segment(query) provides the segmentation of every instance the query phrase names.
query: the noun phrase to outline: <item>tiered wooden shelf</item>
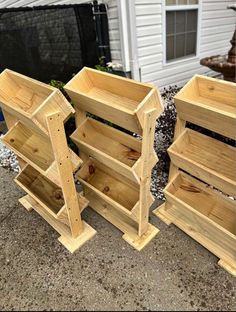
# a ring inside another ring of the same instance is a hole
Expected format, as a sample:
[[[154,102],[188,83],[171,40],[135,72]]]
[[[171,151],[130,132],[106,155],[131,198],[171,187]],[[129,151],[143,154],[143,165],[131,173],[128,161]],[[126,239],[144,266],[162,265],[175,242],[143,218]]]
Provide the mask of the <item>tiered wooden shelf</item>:
[[[83,68],[65,87],[65,89],[73,101],[76,113],[77,130],[70,136],[79,148],[80,156],[85,162],[76,175],[84,188],[84,193],[92,208],[124,233],[123,238],[135,248],[140,251],[159,231],[148,222],[149,208],[154,200],[150,192],[151,170],[158,160],[153,147],[156,118],[160,115],[163,109],[158,91],[153,86],[136,82],[132,80],[87,68]],[[125,129],[140,135],[139,139],[133,136],[102,122],[89,117],[87,113],[92,114]]]
[[[187,120],[216,132],[235,139],[236,129],[236,84],[202,76],[196,75],[175,97],[177,112],[177,121],[175,131],[174,142],[168,150],[171,160],[169,182],[164,191],[166,199],[165,203],[153,212],[167,224],[173,223],[192,237],[213,253],[220,258],[219,265],[236,277],[236,201],[231,199],[227,195],[236,196],[236,148],[185,127]]]
[[[74,111],[72,107],[58,90],[47,85],[9,70],[6,70],[0,74],[0,104],[3,109],[7,124],[9,130],[3,139],[4,144],[14,151],[20,160],[22,169],[15,181],[28,194],[19,200],[27,210],[33,209],[37,212],[58,231],[61,236],[59,240],[67,249],[73,252],[81,246],[97,232],[81,220],[81,213],[88,205],[88,200],[76,191],[73,174],[81,165],[82,161],[73,151],[68,148],[64,128],[64,123]]]

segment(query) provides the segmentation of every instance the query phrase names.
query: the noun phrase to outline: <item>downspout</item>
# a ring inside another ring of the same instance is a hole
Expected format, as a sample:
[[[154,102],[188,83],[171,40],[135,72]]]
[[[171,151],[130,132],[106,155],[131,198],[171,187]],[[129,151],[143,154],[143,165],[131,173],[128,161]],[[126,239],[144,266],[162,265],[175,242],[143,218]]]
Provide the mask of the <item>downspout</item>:
[[[135,4],[135,0],[121,0],[117,2],[118,8],[120,36],[121,46],[122,59],[124,67],[124,72],[131,72],[131,78],[140,81],[139,65],[138,60],[137,36],[136,29],[136,21]]]

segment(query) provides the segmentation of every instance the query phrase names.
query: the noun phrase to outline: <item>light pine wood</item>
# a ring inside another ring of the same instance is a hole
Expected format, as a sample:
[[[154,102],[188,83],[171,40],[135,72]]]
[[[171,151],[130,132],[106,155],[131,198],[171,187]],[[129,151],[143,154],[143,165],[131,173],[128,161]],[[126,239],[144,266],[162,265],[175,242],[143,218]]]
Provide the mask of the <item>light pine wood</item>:
[[[77,199],[77,194],[73,178],[73,169],[70,161],[70,157],[69,150],[67,146],[66,138],[64,128],[63,120],[59,112],[55,112],[57,113],[52,114],[47,117],[48,129],[50,136],[53,150],[57,164],[63,193],[69,219],[72,237],[74,238],[80,235],[83,231],[83,226],[81,218],[80,211],[79,203]]]
[[[152,104],[152,108],[157,108],[161,113],[162,107],[160,104],[156,89],[151,85],[139,83],[133,80],[98,71],[85,67],[66,84],[65,89],[71,98],[76,107],[80,109],[98,116],[116,124],[124,128],[137,133],[142,134],[143,125],[142,120],[138,117],[139,113],[139,110],[150,109],[150,101]]]
[[[10,128],[6,135],[2,139],[3,143],[11,149],[26,164],[27,163],[29,164],[41,173],[60,186],[60,180],[58,172],[57,164],[55,161],[54,155],[49,137],[45,137],[34,131],[28,128],[23,124],[19,121]],[[82,162],[80,158],[70,149],[69,149],[71,164],[72,162],[73,172],[77,170],[81,166]]]
[[[70,136],[79,149],[79,154],[84,162],[76,177],[83,186],[85,195],[89,200],[89,204],[92,208],[124,233],[123,238],[137,250],[141,250],[159,231],[155,228],[148,223],[149,209],[154,200],[150,191],[151,171],[158,160],[153,147],[156,118],[160,115],[163,110],[159,91],[153,85],[138,83],[132,80],[86,68],[83,68],[65,87],[75,106],[77,130]],[[101,120],[95,120],[96,116],[111,122],[128,130],[142,135],[137,138],[105,123]],[[92,118],[86,116],[87,112],[96,115]]]
[[[139,179],[136,173],[139,159],[141,155],[141,141],[131,136],[109,126],[88,117],[76,130],[71,136],[71,138],[79,148],[79,150],[105,164],[112,169],[122,172],[123,175],[137,183],[139,183]]]
[[[175,97],[175,102],[178,114],[176,124],[174,142],[168,150],[171,160],[168,184],[164,191],[167,201],[153,212],[157,216],[168,225],[173,223],[221,259],[219,265],[236,277],[236,202],[224,196],[219,192],[212,189],[213,186],[229,195],[236,196],[236,148],[197,132],[186,128],[186,120],[231,138],[236,139],[236,84],[207,77],[196,75],[181,90]],[[183,173],[181,169],[187,172]],[[209,186],[203,182],[210,184]]]
[[[67,119],[74,110],[62,94],[55,88],[10,70],[6,68],[0,75],[0,104],[4,111],[8,112],[11,115],[15,116],[16,119],[20,120],[29,127],[42,134],[47,135],[47,124],[46,117],[47,115],[56,111],[60,111],[63,121],[66,121]]]
[[[182,119],[193,123],[221,134],[232,139],[236,139],[235,123],[236,117],[236,87],[235,83],[198,75],[196,75],[188,82],[174,98],[178,116]]]
[[[233,196],[236,194],[236,148],[212,138],[187,128],[168,150],[172,163],[187,172],[226,193]]]
[[[16,177],[15,181],[28,194],[19,200],[27,210],[34,209],[50,224],[61,234],[60,240],[72,253],[95,234],[94,230],[81,220],[81,213],[88,205],[88,200],[76,191],[73,174],[81,166],[82,161],[67,145],[64,124],[74,110],[59,90],[9,70],[6,70],[0,74],[0,104],[3,108],[9,130],[2,140],[9,148],[15,152],[17,156],[23,159],[24,165],[23,169],[20,174]]]

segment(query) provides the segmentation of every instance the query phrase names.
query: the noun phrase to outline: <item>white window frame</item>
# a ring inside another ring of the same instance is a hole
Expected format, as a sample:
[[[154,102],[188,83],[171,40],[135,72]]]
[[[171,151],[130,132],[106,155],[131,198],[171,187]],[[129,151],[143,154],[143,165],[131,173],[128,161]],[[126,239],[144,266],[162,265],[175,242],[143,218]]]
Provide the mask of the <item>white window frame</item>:
[[[185,62],[190,60],[194,60],[199,59],[200,49],[200,36],[201,26],[200,28],[201,20],[202,4],[202,0],[198,0],[198,4],[177,5],[171,5],[167,6],[165,0],[162,0],[162,15],[163,35],[163,65],[168,67],[169,66],[180,63]],[[166,41],[166,12],[169,11],[190,10],[194,10],[192,9],[197,9],[198,11],[197,26],[196,51],[196,55],[192,56],[184,56],[184,57],[171,60],[167,61],[166,56],[166,50],[167,46]]]

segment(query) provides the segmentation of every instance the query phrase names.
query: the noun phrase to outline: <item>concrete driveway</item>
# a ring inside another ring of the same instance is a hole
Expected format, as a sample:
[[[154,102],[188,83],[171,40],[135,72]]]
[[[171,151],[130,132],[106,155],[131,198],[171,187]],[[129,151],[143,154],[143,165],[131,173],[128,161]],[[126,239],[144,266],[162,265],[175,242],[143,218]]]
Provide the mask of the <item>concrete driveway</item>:
[[[151,215],[150,222],[158,226],[161,231],[157,237],[140,253],[131,248],[121,237],[123,234],[89,208],[84,213],[84,219],[98,231],[97,235],[72,256],[57,240],[58,235],[51,227],[34,212],[27,212],[18,202],[18,198],[23,194],[13,182],[14,174],[0,167],[0,310],[134,310],[236,310],[236,279],[217,266],[218,259],[197,243],[174,226],[168,227]]]

